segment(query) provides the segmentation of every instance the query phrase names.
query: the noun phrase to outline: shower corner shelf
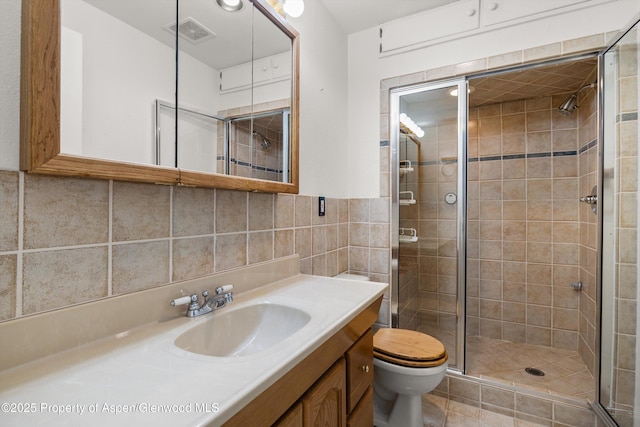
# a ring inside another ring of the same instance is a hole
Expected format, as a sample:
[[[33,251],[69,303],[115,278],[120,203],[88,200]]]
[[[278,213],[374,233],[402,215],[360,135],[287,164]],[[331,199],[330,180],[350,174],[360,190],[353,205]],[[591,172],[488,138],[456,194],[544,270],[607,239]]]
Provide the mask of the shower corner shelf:
[[[399,233],[399,241],[405,243],[413,243],[418,241],[417,233],[416,229],[412,228],[400,228]]]
[[[400,174],[403,174],[414,171],[414,169],[410,160],[401,160],[399,163],[399,170]]]
[[[414,195],[412,191],[400,191],[399,194],[399,204],[402,205],[412,205],[416,204],[416,200],[414,199]]]

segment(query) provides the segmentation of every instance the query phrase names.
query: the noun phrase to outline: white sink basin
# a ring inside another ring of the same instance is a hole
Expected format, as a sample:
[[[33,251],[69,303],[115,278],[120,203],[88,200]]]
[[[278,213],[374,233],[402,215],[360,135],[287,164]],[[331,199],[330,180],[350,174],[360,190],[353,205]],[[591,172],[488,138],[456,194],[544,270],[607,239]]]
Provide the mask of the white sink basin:
[[[178,336],[174,342],[176,346],[190,352],[217,357],[234,357],[250,355],[267,349],[279,343],[296,332],[308,323],[311,318],[309,314],[299,309],[283,305],[267,303],[259,303],[227,312],[222,311],[206,315],[211,317]]]

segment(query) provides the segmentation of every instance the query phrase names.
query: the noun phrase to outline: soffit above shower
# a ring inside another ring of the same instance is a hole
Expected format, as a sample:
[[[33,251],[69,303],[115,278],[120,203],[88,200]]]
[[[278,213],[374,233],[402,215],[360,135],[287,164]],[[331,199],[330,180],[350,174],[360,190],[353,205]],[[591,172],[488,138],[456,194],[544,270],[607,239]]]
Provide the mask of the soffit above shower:
[[[589,58],[543,66],[471,79],[469,83],[474,89],[469,95],[469,106],[474,107],[511,101],[529,99],[544,96],[550,96],[574,93],[584,85],[595,82],[597,78],[597,57]]]

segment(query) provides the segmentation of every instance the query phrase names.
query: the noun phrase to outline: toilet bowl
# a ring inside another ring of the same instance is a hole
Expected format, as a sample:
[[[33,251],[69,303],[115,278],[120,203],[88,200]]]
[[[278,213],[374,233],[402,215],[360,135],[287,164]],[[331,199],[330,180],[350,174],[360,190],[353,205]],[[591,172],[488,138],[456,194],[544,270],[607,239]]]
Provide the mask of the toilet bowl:
[[[374,423],[375,427],[423,427],[422,395],[435,389],[445,376],[448,365],[448,356],[444,345],[436,339],[426,334],[409,330],[393,328],[382,328],[377,331],[374,337]],[[348,280],[360,280],[369,281],[368,277],[344,272],[335,277]]]
[[[428,335],[414,331],[391,328],[384,328],[377,331],[374,337],[374,421],[375,427],[423,427],[422,401],[421,396],[435,389],[445,376],[448,364],[446,350],[441,342]]]

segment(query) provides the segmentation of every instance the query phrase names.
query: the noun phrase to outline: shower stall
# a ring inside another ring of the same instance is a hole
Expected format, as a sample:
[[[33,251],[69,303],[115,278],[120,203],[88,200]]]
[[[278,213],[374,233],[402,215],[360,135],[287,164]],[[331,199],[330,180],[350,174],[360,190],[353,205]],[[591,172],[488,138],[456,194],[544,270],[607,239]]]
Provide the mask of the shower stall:
[[[394,239],[395,269],[393,277],[392,324],[425,332],[443,341],[450,356],[450,367],[461,374],[571,402],[590,402],[605,424],[614,421],[623,426],[634,426],[635,398],[637,279],[638,75],[637,32],[633,25],[606,50],[540,63],[393,89],[390,94],[392,173],[392,222],[399,237]]]

